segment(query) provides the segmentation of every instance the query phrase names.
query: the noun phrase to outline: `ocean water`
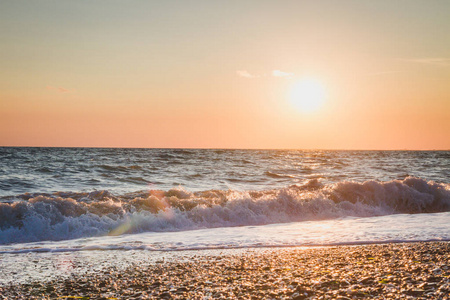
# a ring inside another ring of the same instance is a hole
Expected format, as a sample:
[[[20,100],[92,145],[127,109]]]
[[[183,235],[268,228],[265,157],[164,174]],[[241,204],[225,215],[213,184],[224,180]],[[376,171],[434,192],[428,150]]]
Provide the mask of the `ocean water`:
[[[355,229],[344,235],[342,225],[359,227],[371,222],[389,223],[393,228],[385,237],[390,240],[433,239],[449,239],[450,227],[444,226],[430,232],[429,227],[439,223],[449,224],[450,198],[450,152],[440,151],[419,152],[411,151],[336,151],[143,149],[41,148],[0,148],[0,251],[7,251],[8,247],[38,250],[56,242],[92,247],[110,240],[114,244],[127,245],[130,240],[139,240],[150,249],[171,249],[195,247],[195,241],[190,240],[193,244],[180,243],[189,231],[196,230],[192,235],[201,235],[212,242],[201,241],[201,247],[249,246],[254,238],[256,245],[272,245],[275,241],[264,238],[275,229],[276,245],[318,244],[355,242],[361,239],[367,242],[377,242],[381,233],[364,236]],[[417,220],[417,229],[413,236],[408,236],[410,229],[403,229],[404,236],[398,230],[397,225],[410,224]],[[314,238],[313,228],[320,223],[329,228]],[[282,232],[294,232],[298,226],[298,234],[310,232],[300,238]],[[252,231],[248,240],[233,238]],[[327,232],[332,233],[333,239],[323,239]],[[284,235],[289,236],[289,242],[283,240]],[[223,238],[229,232],[229,240]]]
[[[3,261],[25,259],[26,255],[54,255],[68,253],[92,253],[110,251],[166,252],[187,250],[265,247],[314,246],[412,241],[450,240],[450,151],[327,151],[273,150],[135,149],[55,148],[5,148],[0,148],[0,254]]]

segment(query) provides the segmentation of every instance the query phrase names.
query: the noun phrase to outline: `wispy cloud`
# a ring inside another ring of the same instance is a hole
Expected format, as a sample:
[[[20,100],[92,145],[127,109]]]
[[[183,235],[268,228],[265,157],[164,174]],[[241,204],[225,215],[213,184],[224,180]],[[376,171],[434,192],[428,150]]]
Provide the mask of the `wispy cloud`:
[[[73,89],[68,89],[61,87],[46,86],[47,90],[52,90],[57,91],[61,93],[70,93],[76,91]]]
[[[450,58],[417,58],[413,59],[405,59],[403,60],[416,63],[425,64],[439,66],[450,66]]]
[[[236,72],[239,77],[250,78],[254,78],[259,77],[261,76],[250,74],[248,71],[244,70],[237,70]]]
[[[292,78],[294,75],[294,73],[291,73],[278,70],[274,70],[269,74],[261,74],[263,75],[257,74],[252,74],[247,71],[248,70],[237,70],[236,73],[239,77],[248,78],[248,79],[264,77],[271,76],[275,77]]]
[[[285,77],[289,78],[295,75],[294,74],[294,73],[285,72],[278,70],[273,70],[272,72],[272,76],[277,77]]]
[[[380,71],[378,72],[368,73],[367,76],[377,76],[386,75],[398,73],[400,73],[403,71]]]

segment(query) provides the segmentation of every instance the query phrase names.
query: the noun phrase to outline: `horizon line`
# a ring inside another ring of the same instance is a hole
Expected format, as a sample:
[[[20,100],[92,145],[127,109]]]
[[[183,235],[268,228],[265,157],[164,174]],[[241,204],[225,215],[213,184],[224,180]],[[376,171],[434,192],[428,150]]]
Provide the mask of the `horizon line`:
[[[94,149],[146,149],[187,150],[247,150],[286,151],[292,151],[296,150],[307,151],[412,151],[410,152],[418,151],[444,151],[442,152],[450,151],[450,149],[405,149],[407,148],[399,149],[367,149],[361,148],[357,149],[345,148],[237,148],[215,147],[185,147],[187,148],[179,147],[139,147],[107,146],[8,146],[0,145],[0,148],[71,148]]]

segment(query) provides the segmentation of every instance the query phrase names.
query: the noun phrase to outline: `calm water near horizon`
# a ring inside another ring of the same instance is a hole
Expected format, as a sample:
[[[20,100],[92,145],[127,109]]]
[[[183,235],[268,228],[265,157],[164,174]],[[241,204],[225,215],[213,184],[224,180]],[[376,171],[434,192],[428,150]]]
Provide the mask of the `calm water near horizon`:
[[[90,253],[90,257],[100,258],[95,250],[120,252],[125,260],[127,251],[159,251],[246,248],[354,244],[411,241],[450,240],[450,151],[352,151],[153,149],[65,148],[26,148],[2,147],[0,152],[0,253],[5,273],[0,282],[26,275],[13,276],[17,265],[33,256]]]

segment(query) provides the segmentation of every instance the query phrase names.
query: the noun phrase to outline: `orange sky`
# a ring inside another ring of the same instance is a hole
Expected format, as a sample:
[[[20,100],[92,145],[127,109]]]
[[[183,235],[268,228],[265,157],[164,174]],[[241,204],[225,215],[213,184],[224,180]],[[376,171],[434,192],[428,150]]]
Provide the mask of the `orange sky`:
[[[388,149],[450,149],[450,1],[317,1],[306,3],[299,1],[167,1],[162,2],[105,0],[89,1],[17,1],[0,2],[0,36],[2,43],[0,50],[0,146],[156,147],[211,148]],[[312,112],[302,111],[293,106],[289,94],[295,84],[305,78],[312,78],[322,85],[326,94],[323,106]]]

